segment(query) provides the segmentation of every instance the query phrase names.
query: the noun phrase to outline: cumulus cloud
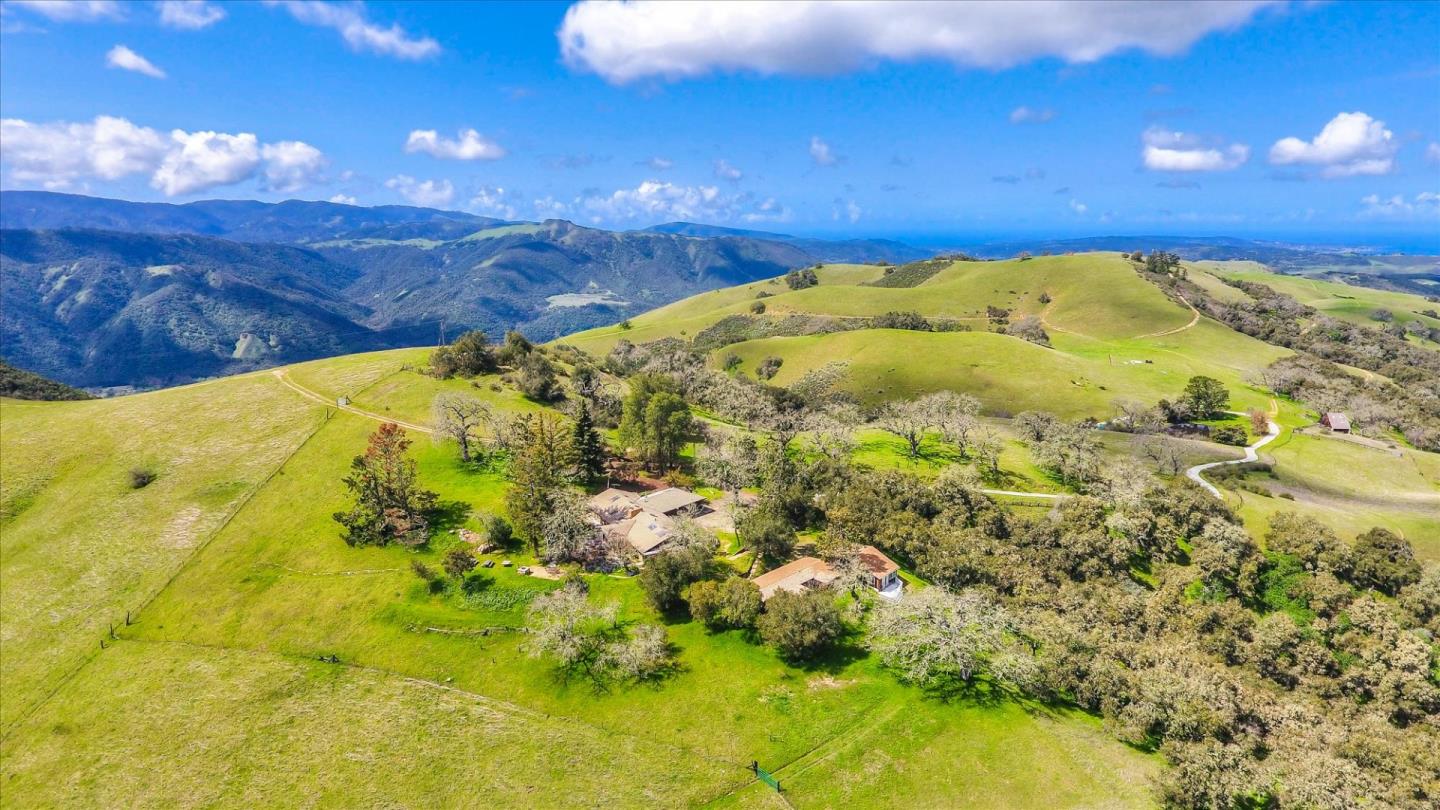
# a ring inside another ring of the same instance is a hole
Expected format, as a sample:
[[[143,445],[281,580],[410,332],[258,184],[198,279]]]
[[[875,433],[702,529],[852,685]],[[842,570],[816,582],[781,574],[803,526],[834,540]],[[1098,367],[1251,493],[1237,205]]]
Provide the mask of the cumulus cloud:
[[[1013,110],[1008,117],[1011,124],[1037,124],[1049,122],[1055,118],[1056,112],[1051,108],[1037,109],[1022,105]]]
[[[90,179],[113,180],[143,172],[153,172],[168,150],[168,140],[153,129],[136,126],[126,119],[108,116],[98,116],[91,122],[58,122],[39,124],[17,119],[0,119],[0,141],[5,145],[0,157],[8,167],[13,180],[23,183],[38,183],[49,189],[67,188]]]
[[[408,153],[424,153],[440,159],[463,160],[494,160],[506,156],[506,150],[497,143],[483,136],[474,129],[466,129],[459,132],[456,139],[450,139],[439,136],[436,130],[415,130],[410,133],[403,150]]]
[[[1071,211],[1078,215],[1085,215],[1088,210],[1088,206],[1085,204],[1073,198],[1071,198],[1068,204]]]
[[[1309,141],[1287,136],[1270,147],[1269,160],[1274,165],[1313,165],[1322,167],[1321,176],[1328,178],[1387,174],[1393,171],[1398,144],[1383,123],[1362,112],[1342,112],[1326,124],[1319,134]]]
[[[177,129],[165,134],[118,117],[101,115],[90,122],[33,123],[19,119],[0,120],[0,139],[5,145],[0,155],[12,181],[57,189],[81,186],[91,180],[111,181],[138,174],[149,175],[150,185],[171,196],[193,193],[250,179],[264,167],[266,188],[278,191],[294,191],[315,180],[326,162],[319,150],[303,142],[291,141],[262,145],[253,133],[188,132]]]
[[[161,0],[156,4],[161,24],[168,27],[185,30],[196,30],[208,27],[224,19],[227,15],[224,10],[206,0]]]
[[[1440,193],[1432,192],[1419,192],[1408,200],[1402,195],[1394,195],[1385,199],[1376,194],[1370,194],[1360,200],[1364,207],[1360,213],[1361,218],[1431,218],[1440,217]]]
[[[282,141],[277,143],[263,145],[260,156],[266,161],[264,176],[266,189],[274,192],[291,193],[311,185],[319,180],[328,162],[320,150],[306,143],[298,141]]]
[[[329,197],[328,201],[332,203],[347,205],[357,205],[358,201],[356,197],[342,193],[338,193]]]
[[[134,72],[160,79],[166,78],[166,73],[144,57],[122,44],[117,44],[106,53],[106,63],[108,67]]]
[[[586,0],[570,7],[557,33],[564,61],[574,69],[591,71],[618,85],[653,76],[673,80],[716,72],[747,71],[763,74],[831,74],[860,68],[884,60],[942,59],[963,66],[1003,68],[1046,57],[1057,57],[1072,63],[1092,62],[1119,50],[1137,49],[1160,55],[1177,54],[1208,33],[1240,27],[1272,0],[1240,0],[1224,3],[1156,3],[1140,0],[1100,3],[1032,2],[1028,3],[762,2],[688,2]]]
[[[331,3],[318,0],[267,0],[268,5],[281,7],[300,23],[335,29],[353,50],[409,60],[422,60],[439,54],[442,48],[437,41],[427,36],[413,36],[397,24],[385,27],[367,20],[363,5]]]
[[[642,165],[658,171],[665,171],[671,169],[674,165],[673,161],[667,158],[659,156],[654,156],[636,165]]]
[[[1157,171],[1187,172],[1232,170],[1242,165],[1248,160],[1250,148],[1243,144],[1220,145],[1207,143],[1199,137],[1186,133],[1167,130],[1161,127],[1151,127],[1142,134],[1143,149],[1142,155],[1145,168]]]
[[[495,187],[481,186],[471,198],[466,209],[476,213],[485,214],[508,220],[517,219],[517,209],[510,200],[510,196],[504,187]]]
[[[401,174],[387,180],[385,186],[394,191],[411,204],[423,207],[439,207],[449,205],[455,197],[455,190],[449,179],[420,181],[410,176]]]
[[[114,0],[8,0],[6,6],[26,8],[57,22],[85,22],[120,19],[124,18],[124,12],[119,3]]]
[[[743,176],[743,172],[738,168],[732,165],[724,159],[715,160],[713,167],[714,175],[718,178],[732,182],[738,182]]]
[[[239,182],[253,176],[260,164],[260,151],[258,139],[251,133],[230,134],[207,131],[188,133],[178,129],[171,132],[171,139],[179,147],[169,150],[152,177],[151,185],[169,196],[192,193]]]
[[[809,153],[815,165],[823,167],[833,166],[838,163],[840,157],[834,154],[829,144],[817,136],[812,136],[809,148]]]

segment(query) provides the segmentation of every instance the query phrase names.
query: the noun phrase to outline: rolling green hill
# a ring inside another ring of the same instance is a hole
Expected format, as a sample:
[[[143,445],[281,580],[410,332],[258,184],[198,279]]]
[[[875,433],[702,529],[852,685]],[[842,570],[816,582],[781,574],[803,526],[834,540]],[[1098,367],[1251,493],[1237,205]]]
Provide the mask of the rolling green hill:
[[[1088,254],[990,262],[955,262],[916,287],[890,288],[865,285],[885,273],[879,266],[831,265],[819,270],[819,286],[790,291],[780,280],[763,281],[698,295],[631,319],[628,327],[614,326],[583,332],[562,341],[601,356],[622,339],[638,343],[669,337],[692,337],[728,316],[748,316],[758,293],[766,293],[764,319],[778,320],[793,313],[844,318],[871,317],[893,311],[913,311],[930,318],[953,319],[972,328],[968,333],[859,329],[828,334],[770,337],[733,344],[710,352],[717,360],[732,352],[742,359],[741,371],[752,371],[761,359],[772,355],[784,361],[774,381],[784,384],[796,381],[808,371],[834,361],[850,363],[842,385],[866,403],[946,388],[980,396],[988,412],[1010,414],[1029,409],[1050,410],[1065,416],[1106,418],[1118,397],[1149,401],[1176,396],[1190,376],[1204,373],[1228,384],[1238,407],[1266,407],[1269,399],[1246,379],[1288,352],[1237,333],[1172,302],[1118,254]],[[1043,319],[1052,349],[990,331],[987,306],[1010,310],[1012,319],[1032,314]]]
[[[526,656],[513,632],[530,597],[555,585],[496,567],[492,586],[472,604],[430,594],[409,568],[416,558],[436,567],[447,541],[417,554],[397,547],[348,548],[330,517],[345,501],[340,479],[380,417],[424,425],[435,393],[464,389],[503,411],[536,407],[496,381],[438,381],[410,370],[427,351],[402,350],[339,358],[122,398],[73,402],[0,402],[0,555],[3,710],[0,715],[0,783],[15,806],[263,805],[289,803],[302,794],[323,805],[484,803],[488,806],[769,806],[746,768],[753,758],[778,771],[796,804],[826,806],[875,804],[902,794],[949,806],[1148,806],[1157,760],[1114,741],[1093,718],[1038,705],[933,701],[864,658],[841,658],[810,669],[793,668],[735,632],[712,634],[693,621],[668,624],[681,666],[676,675],[653,687],[597,692],[586,683],[557,681],[544,663]],[[479,511],[500,509],[506,482],[501,470],[461,470],[451,450],[412,430],[421,479],[447,502]],[[628,618],[657,619],[632,579],[595,576],[591,593],[620,601]],[[154,472],[153,483],[134,489],[132,468]],[[343,393],[365,414],[330,406]]]

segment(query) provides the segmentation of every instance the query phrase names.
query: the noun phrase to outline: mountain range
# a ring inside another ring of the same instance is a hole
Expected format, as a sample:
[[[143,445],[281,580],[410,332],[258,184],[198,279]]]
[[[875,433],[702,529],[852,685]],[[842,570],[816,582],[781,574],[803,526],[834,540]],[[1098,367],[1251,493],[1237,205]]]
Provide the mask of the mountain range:
[[[200,201],[181,205],[131,202],[48,192],[0,192],[0,289],[6,301],[0,325],[0,354],[11,363],[69,384],[92,388],[161,386],[333,354],[429,343],[474,327],[495,334],[514,328],[541,340],[621,319],[698,292],[768,277],[821,261],[909,261],[929,253],[892,240],[852,240],[836,242],[680,223],[633,231],[606,231],[565,221],[512,222],[458,212],[402,206],[363,207],[323,202]]]

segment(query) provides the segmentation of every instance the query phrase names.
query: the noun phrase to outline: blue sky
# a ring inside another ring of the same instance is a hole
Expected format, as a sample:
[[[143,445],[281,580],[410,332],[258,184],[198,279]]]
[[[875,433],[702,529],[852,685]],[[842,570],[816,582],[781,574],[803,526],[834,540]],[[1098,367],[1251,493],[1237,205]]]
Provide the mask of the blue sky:
[[[516,219],[563,218],[618,229],[678,219],[797,233],[898,235],[918,239],[1126,233],[1217,234],[1413,246],[1440,242],[1440,3],[1007,4],[935,5],[705,4],[225,3],[5,3],[0,6],[0,184],[148,200],[331,198],[365,205],[410,202]]]

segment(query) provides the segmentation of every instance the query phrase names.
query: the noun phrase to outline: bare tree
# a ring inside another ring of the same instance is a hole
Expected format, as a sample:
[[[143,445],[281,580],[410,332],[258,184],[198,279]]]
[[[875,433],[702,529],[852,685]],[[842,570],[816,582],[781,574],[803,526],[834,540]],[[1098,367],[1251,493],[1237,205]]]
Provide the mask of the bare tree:
[[[926,433],[934,426],[933,410],[922,400],[894,401],[886,404],[878,413],[875,423],[877,427],[906,441],[908,454],[912,458],[917,458]]]
[[[462,462],[472,461],[472,443],[479,439],[481,428],[491,420],[491,409],[483,402],[473,397],[456,393],[442,393],[435,397],[432,407],[437,434],[454,440],[458,443]]]
[[[919,402],[930,411],[930,418],[933,425],[941,433],[945,440],[955,444],[962,453],[967,453],[971,435],[979,425],[977,417],[981,407],[980,401],[972,395],[941,391],[921,397]]]
[[[999,476],[1000,471],[999,460],[1004,448],[1003,440],[996,432],[987,427],[981,426],[970,443],[970,453],[975,459],[981,475],[986,478],[993,479]]]
[[[1138,436],[1133,440],[1134,446],[1141,457],[1145,458],[1153,464],[1157,472],[1164,475],[1177,475],[1184,466],[1184,460],[1175,444],[1166,438],[1158,436]]]
[[[1018,628],[1004,608],[976,591],[953,593],[938,585],[908,594],[902,601],[882,603],[871,617],[869,644],[885,664],[895,670],[903,680],[927,686],[969,682],[978,675],[988,674],[995,679],[1024,687],[1038,675],[1033,659],[1019,638]]]

